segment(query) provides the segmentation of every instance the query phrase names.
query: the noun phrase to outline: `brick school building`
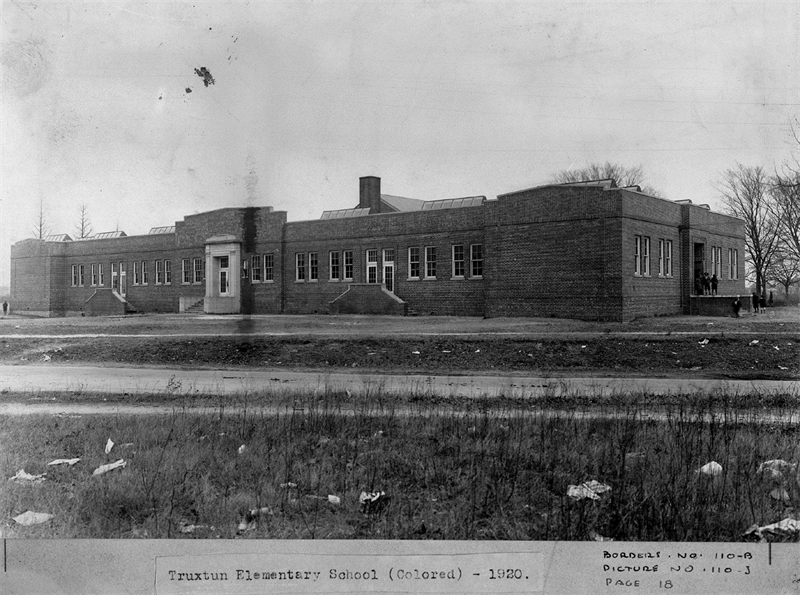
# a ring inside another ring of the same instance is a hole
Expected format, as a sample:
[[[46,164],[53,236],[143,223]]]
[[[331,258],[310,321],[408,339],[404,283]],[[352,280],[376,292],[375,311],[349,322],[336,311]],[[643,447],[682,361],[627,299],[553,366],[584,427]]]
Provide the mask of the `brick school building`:
[[[482,196],[426,201],[380,193],[380,177],[361,177],[358,207],[324,212],[319,220],[288,222],[286,212],[267,207],[226,208],[188,216],[171,226],[152,229],[148,235],[127,235],[123,232],[102,233],[79,241],[64,235],[18,241],[11,249],[11,297],[14,313],[52,316],[125,314],[131,312],[185,312],[267,314],[335,313],[554,317],[617,321],[647,316],[695,313],[712,307],[711,302],[696,297],[695,279],[704,272],[717,275],[719,295],[744,295],[744,222],[687,201],[671,201],[646,195],[636,187],[618,188],[613,180],[542,186],[504,194],[491,201]]]

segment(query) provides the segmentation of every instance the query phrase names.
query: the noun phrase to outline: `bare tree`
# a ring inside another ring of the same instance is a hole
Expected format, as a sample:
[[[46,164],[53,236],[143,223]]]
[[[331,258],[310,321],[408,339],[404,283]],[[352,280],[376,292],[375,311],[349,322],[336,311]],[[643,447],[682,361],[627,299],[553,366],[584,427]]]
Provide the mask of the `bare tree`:
[[[565,170],[558,172],[551,177],[551,182],[560,184],[603,179],[614,179],[619,186],[640,186],[643,192],[652,196],[661,196],[661,192],[644,183],[645,177],[643,165],[638,165],[630,167],[621,164],[606,162],[602,164],[593,161],[582,168]]]
[[[761,166],[750,167],[737,163],[736,167],[728,170],[724,173],[719,192],[728,212],[744,221],[745,225],[745,242],[749,263],[754,273],[757,290],[762,296],[765,292],[767,273],[774,256],[780,244],[780,225],[775,215],[771,182]]]
[[[44,200],[40,198],[39,210],[33,228],[34,237],[41,240],[48,236],[50,232],[43,201]]]
[[[77,233],[77,238],[82,239],[90,237],[92,233],[92,226],[88,214],[88,209],[86,204],[81,204],[79,208],[79,220],[75,228]]]
[[[784,243],[776,252],[767,274],[768,280],[784,288],[787,301],[788,301],[791,286],[800,282],[800,259],[785,248]]]

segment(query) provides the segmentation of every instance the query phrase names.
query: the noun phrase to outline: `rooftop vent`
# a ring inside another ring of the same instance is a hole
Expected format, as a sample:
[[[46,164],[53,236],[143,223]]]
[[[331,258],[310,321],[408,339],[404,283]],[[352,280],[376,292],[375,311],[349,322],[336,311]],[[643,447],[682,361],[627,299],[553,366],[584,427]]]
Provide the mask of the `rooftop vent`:
[[[427,201],[421,206],[423,211],[476,206],[482,205],[486,200],[485,196],[478,196],[474,197],[470,197],[451,199],[444,199],[432,201]]]
[[[156,227],[151,228],[148,235],[166,234],[175,232],[175,226],[174,225],[170,226],[166,226]]]
[[[106,239],[111,238],[126,237],[127,234],[123,231],[117,230],[116,231],[102,232],[94,235],[92,239]]]
[[[352,209],[347,209],[324,211],[321,216],[321,220],[333,219],[337,219],[367,216],[370,212],[370,208],[350,208]]]

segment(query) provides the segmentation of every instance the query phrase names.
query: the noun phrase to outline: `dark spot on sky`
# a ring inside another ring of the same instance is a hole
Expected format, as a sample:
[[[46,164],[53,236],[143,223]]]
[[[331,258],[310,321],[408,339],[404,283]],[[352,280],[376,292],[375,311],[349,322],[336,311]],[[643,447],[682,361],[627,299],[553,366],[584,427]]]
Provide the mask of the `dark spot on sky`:
[[[185,94],[186,92],[187,94],[192,92],[192,91],[191,87],[187,87],[185,90]]]
[[[202,77],[205,87],[207,87],[211,84],[215,84],[215,81],[209,70],[205,67],[201,67],[200,69],[194,69],[195,72],[201,79]]]
[[[162,100],[163,98],[163,96],[159,96],[159,100]]]

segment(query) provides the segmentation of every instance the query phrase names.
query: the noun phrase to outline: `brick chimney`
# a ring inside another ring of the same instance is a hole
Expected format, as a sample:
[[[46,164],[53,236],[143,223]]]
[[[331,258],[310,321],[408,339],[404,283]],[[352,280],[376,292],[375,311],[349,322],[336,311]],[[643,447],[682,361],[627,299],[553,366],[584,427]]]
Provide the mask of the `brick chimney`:
[[[370,214],[376,214],[381,212],[381,201],[380,178],[373,176],[360,177],[360,197],[359,208],[370,208]]]

